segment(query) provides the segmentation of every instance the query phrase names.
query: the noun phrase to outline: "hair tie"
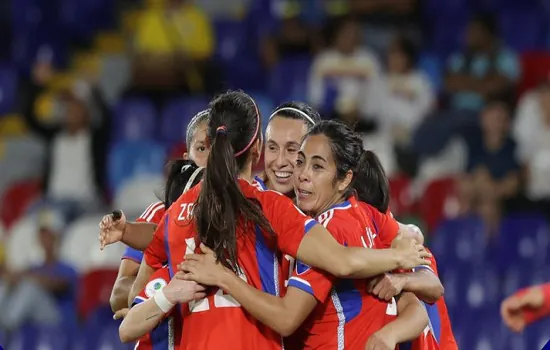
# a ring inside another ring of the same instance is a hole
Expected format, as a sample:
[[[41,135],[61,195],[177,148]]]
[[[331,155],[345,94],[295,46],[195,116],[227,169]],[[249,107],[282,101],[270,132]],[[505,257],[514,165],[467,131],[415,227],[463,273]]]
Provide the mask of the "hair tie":
[[[192,186],[196,178],[204,168],[202,167],[200,167],[196,169],[195,170],[190,177],[184,188],[183,193],[187,192]]]
[[[227,134],[227,127],[223,125],[221,126],[219,126],[216,130],[216,134]]]

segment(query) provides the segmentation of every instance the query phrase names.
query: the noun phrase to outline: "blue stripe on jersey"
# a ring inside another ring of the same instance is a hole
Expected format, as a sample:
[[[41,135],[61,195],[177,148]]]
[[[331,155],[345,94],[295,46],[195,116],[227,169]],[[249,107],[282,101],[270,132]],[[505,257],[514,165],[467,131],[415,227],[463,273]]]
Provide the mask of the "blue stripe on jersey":
[[[347,200],[343,202],[335,205],[329,208],[330,211],[330,209],[339,208],[344,208],[350,205],[350,202]]]
[[[262,190],[268,190],[268,189],[264,181],[257,176],[255,176],[254,179],[260,186]]]
[[[164,243],[168,262],[169,274],[171,279],[174,275],[174,274],[171,261],[170,248],[168,241],[169,237],[169,232],[168,228],[169,220],[169,215],[167,212],[165,216],[164,229]]]
[[[438,344],[440,343],[441,327],[441,321],[438,308],[436,304],[432,304],[424,303],[428,316],[430,329],[431,329]]]
[[[361,311],[362,307],[362,301],[360,292],[355,287],[354,280],[339,280],[335,287],[336,296],[338,299],[341,306],[342,312],[346,323],[358,316]]]
[[[412,348],[412,341],[407,341],[409,342],[401,343],[398,346],[398,348],[400,350],[411,350]]]
[[[309,284],[305,281],[295,277],[291,277],[288,282],[288,287],[294,287],[299,289],[313,296],[315,296],[314,292],[310,284]]]
[[[127,259],[132,260],[140,264],[143,258],[143,252],[139,250],[130,247],[126,247],[125,251],[122,257],[122,259]]]
[[[169,319],[165,317],[157,327],[152,330],[150,334],[152,347],[153,350],[165,350],[169,349]]]
[[[266,244],[264,234],[258,225],[256,225],[256,255],[262,286],[262,290],[267,293],[274,295],[279,295],[278,283],[276,273],[278,266],[277,258],[274,252]]]
[[[314,227],[314,226],[319,223],[316,220],[312,219],[311,219],[306,222],[304,230],[304,234],[308,233],[310,229]]]

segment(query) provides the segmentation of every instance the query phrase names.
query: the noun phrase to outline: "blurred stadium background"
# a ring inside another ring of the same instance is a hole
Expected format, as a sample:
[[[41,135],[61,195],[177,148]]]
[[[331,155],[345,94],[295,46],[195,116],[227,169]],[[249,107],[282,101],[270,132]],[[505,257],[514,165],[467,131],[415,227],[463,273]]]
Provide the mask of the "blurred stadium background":
[[[181,0],[0,0],[0,235],[2,242],[0,344],[5,344],[5,331],[12,331],[9,349],[121,349],[117,329],[107,302],[123,248],[117,244],[100,253],[97,238],[99,218],[112,208],[123,208],[129,218],[137,216],[161,193],[165,161],[184,152],[185,126],[193,114],[203,109],[212,95],[227,88],[242,88],[256,98],[265,120],[281,101],[304,100],[317,107],[325,118],[339,118],[354,125],[364,136],[365,146],[378,151],[391,180],[393,213],[405,222],[420,225],[436,255],[454,330],[461,349],[539,349],[550,337],[550,322],[542,322],[515,336],[503,327],[499,314],[499,301],[521,287],[550,280],[549,227],[550,171],[550,2],[545,0]],[[60,289],[43,289],[57,302],[52,306],[62,326],[32,326],[43,305],[28,305],[25,318],[13,316],[27,279],[40,280],[40,273],[55,273],[64,283]],[[45,258],[55,262],[55,269],[44,268]],[[14,295],[6,286],[19,286]]]

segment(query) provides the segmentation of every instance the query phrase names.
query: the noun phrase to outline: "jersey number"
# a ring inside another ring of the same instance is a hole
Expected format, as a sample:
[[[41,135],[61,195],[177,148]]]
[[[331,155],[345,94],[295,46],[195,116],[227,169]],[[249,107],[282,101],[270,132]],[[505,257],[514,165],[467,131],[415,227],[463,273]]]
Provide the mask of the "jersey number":
[[[239,307],[241,306],[233,297],[228,294],[224,293],[220,288],[216,293],[213,298],[214,302],[214,307],[218,308],[229,307]],[[188,303],[190,312],[202,312],[210,310],[210,303],[207,297],[199,300],[191,301]],[[196,246],[194,238],[189,238],[185,240],[186,244],[186,254],[193,254],[195,250]],[[247,281],[246,275],[242,273],[238,276],[245,281]]]

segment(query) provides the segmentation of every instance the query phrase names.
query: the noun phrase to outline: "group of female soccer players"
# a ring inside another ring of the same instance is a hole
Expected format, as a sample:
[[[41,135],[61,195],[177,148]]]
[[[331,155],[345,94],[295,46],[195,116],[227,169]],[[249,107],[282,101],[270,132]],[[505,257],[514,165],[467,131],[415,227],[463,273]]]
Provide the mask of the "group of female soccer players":
[[[208,110],[198,114],[188,126],[186,159],[172,166],[166,186],[164,202],[152,204],[136,222],[127,222],[125,216],[107,215],[100,224],[101,246],[121,241],[131,247],[124,256],[111,299],[112,310],[124,319],[119,329],[122,342],[137,341],[136,349],[396,349],[457,349],[442,297],[443,289],[436,273],[435,261],[422,244],[421,234],[395,221],[389,211],[389,185],[381,165],[373,152],[364,150],[361,138],[342,123],[321,120],[317,112],[303,103],[290,103],[279,106],[270,117],[265,136],[265,170],[262,177],[252,177],[252,170],[262,154],[264,142],[259,111],[253,99],[243,92],[230,91],[212,99]]]

